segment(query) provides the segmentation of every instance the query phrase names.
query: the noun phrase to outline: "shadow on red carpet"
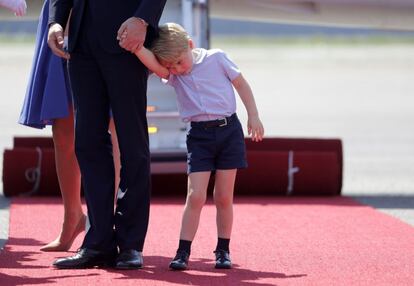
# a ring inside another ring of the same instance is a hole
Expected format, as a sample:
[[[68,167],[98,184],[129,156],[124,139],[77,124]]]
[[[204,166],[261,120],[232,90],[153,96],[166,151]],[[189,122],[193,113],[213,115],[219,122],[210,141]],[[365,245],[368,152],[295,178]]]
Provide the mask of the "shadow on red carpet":
[[[231,243],[231,255],[235,267],[231,270],[214,270],[214,250],[216,242],[215,207],[209,200],[202,212],[199,229],[193,244],[188,271],[182,272],[169,271],[168,264],[178,245],[178,235],[184,198],[154,198],[152,202],[150,221],[144,253],[144,268],[140,270],[122,271],[111,269],[58,270],[50,265],[57,258],[72,254],[80,246],[83,234],[76,239],[70,253],[63,252],[49,253],[39,251],[40,246],[54,239],[58,232],[62,221],[63,209],[59,198],[13,198],[11,206],[9,239],[4,250],[0,254],[0,285],[80,285],[146,285],[257,285],[403,285],[414,285],[414,227],[345,197],[236,197],[234,208],[235,215]]]

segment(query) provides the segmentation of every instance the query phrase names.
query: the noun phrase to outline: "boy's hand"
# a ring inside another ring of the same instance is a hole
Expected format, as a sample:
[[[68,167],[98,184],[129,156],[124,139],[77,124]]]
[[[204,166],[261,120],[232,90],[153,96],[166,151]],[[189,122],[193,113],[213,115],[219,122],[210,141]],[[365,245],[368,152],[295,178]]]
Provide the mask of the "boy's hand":
[[[122,24],[117,33],[117,38],[119,41],[119,45],[123,48],[133,53],[141,48],[144,43],[147,29],[147,25],[144,20],[134,17],[130,17]],[[122,38],[122,34],[123,36],[125,31],[129,34],[125,34],[124,38]]]
[[[123,45],[123,41],[127,38],[128,34],[126,30],[120,35],[122,36],[118,37],[121,47]],[[143,45],[140,46],[136,49],[134,53],[137,55],[138,55],[141,50],[142,52]]]
[[[253,141],[257,142],[262,141],[264,134],[264,129],[261,121],[260,120],[258,116],[249,116],[247,123],[248,134],[251,135]]]

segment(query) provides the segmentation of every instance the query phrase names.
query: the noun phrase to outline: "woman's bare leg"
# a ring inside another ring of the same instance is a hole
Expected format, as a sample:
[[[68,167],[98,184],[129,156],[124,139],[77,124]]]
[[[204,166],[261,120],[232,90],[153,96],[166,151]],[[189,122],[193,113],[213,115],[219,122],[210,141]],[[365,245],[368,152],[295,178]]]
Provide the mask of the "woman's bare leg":
[[[120,175],[121,163],[120,158],[120,154],[118,142],[117,135],[113,118],[111,118],[109,125],[109,130],[111,134],[111,138],[113,151],[113,156],[115,171],[115,202],[116,204],[117,193],[118,187],[119,189]]]
[[[64,221],[60,235],[53,241],[41,248],[42,251],[65,251],[69,250],[74,240],[85,228],[86,217],[83,213],[81,205],[81,200],[80,191],[81,187],[80,172],[75,153],[74,146],[74,121],[72,109],[68,118],[56,119],[52,128],[55,152],[56,169],[62,196],[64,207]],[[111,119],[109,127],[111,134],[111,138],[113,146],[113,153],[115,169],[115,192],[118,188],[120,177],[120,153],[113,119]]]
[[[60,235],[53,241],[41,248],[44,251],[68,251],[77,235],[83,231],[85,227],[85,216],[82,210],[80,191],[80,172],[74,149],[74,127],[73,110],[67,118],[56,119],[52,127],[55,155],[56,169],[64,206],[64,219]]]

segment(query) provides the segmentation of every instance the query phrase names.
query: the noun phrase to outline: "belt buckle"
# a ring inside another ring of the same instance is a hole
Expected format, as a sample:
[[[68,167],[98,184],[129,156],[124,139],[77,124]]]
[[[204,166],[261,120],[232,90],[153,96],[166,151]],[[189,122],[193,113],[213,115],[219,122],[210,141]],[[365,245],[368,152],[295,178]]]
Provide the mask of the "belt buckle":
[[[227,125],[228,121],[227,123],[227,118],[226,117],[222,118],[224,119],[224,123],[223,123],[219,125],[218,126],[218,127],[222,127]]]

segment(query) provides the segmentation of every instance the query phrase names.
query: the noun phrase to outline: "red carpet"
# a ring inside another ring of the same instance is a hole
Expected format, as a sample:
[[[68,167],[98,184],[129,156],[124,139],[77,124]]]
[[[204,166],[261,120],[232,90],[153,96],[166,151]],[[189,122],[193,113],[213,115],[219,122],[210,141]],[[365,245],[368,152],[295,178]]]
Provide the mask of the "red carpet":
[[[167,265],[176,250],[183,199],[153,199],[150,226],[144,252],[145,268],[137,271],[117,271],[110,269],[68,270],[57,270],[49,266],[55,258],[65,256],[66,253],[45,253],[38,251],[39,247],[55,237],[62,221],[62,208],[58,199],[32,198],[13,199],[11,208],[10,237],[5,249],[0,254],[0,286],[19,285],[107,285],[275,285],[407,285],[414,285],[414,228],[367,206],[361,205],[348,198],[340,197],[318,198],[236,198],[234,227],[231,247],[234,270],[214,270],[212,261],[216,238],[214,205],[208,204],[203,210],[200,227],[195,240],[190,264],[191,270],[184,272],[173,272],[168,270]],[[81,241],[79,237],[71,250],[76,250]]]

